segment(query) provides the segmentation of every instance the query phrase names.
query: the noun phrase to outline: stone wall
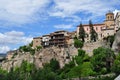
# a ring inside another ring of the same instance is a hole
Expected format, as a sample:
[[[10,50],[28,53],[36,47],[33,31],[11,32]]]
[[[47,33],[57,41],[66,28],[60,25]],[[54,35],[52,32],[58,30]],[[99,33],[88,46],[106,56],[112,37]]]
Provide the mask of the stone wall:
[[[84,44],[83,48],[81,49],[85,50],[88,55],[91,56],[93,55],[93,50],[99,48],[97,47],[101,47],[105,45],[106,44],[102,41],[96,41],[98,42],[94,42],[90,43],[90,42]]]

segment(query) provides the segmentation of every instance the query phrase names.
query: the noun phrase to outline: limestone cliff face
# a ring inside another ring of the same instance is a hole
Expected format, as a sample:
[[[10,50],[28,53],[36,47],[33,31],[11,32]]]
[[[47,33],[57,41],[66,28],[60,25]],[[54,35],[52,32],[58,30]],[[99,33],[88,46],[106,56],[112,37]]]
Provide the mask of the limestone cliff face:
[[[120,29],[116,34],[114,42],[112,48],[115,52],[120,52]]]
[[[34,55],[32,55],[28,52],[21,52],[18,50],[10,52],[7,54],[6,60],[3,61],[1,65],[2,68],[9,71],[12,67],[19,67],[21,64],[23,60],[25,60],[31,63],[34,63],[36,66],[38,68],[43,66],[43,64],[48,63],[52,58],[56,58],[59,62],[61,67],[63,67],[65,63],[67,63],[73,58],[71,57],[77,55],[77,49],[74,47],[72,46],[68,48],[63,48],[51,47],[39,50],[40,51],[36,51]]]

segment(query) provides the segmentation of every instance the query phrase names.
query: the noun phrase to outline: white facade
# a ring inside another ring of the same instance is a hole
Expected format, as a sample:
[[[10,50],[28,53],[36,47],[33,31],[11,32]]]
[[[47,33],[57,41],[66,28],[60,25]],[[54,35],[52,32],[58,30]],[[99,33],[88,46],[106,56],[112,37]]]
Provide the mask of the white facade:
[[[118,12],[115,17],[115,30],[118,31],[116,30],[120,29],[120,12]]]
[[[49,40],[51,39],[50,35],[44,35],[42,38],[42,45],[45,46],[49,46]]]

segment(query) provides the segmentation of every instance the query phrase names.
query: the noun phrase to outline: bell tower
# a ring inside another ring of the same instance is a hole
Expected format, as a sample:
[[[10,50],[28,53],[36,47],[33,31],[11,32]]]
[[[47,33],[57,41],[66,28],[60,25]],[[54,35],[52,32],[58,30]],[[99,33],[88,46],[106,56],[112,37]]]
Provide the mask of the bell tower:
[[[114,16],[113,12],[109,11],[106,15],[106,19],[104,23],[105,23],[106,27],[108,28],[112,27],[113,24],[114,26]]]

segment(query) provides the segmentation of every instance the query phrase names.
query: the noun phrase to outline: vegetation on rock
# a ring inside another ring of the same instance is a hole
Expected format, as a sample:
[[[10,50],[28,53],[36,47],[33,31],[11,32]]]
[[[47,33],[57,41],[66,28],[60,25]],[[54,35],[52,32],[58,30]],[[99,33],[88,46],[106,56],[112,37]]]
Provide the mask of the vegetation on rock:
[[[94,76],[92,77],[99,75],[112,73],[116,73],[116,75],[120,74],[120,55],[115,56],[114,52],[110,49],[108,48],[100,47],[96,49],[94,49],[93,54],[93,56],[91,57],[88,56],[85,51],[81,49],[83,45],[83,42],[77,39],[75,39],[76,41],[74,45],[78,48],[78,55],[74,56],[68,64],[64,64],[66,65],[62,68],[60,68],[60,66],[59,61],[58,61],[54,58],[50,60],[50,62],[43,65],[43,68],[36,68],[34,64],[35,63],[28,63],[27,61],[23,61],[20,67],[10,68],[12,69],[8,72],[0,68],[0,80],[33,80],[61,80],[65,79],[78,78],[80,79],[84,77],[90,78],[87,76]],[[23,52],[28,52],[34,50],[29,46],[23,46],[19,49]],[[109,76],[107,77],[100,77],[100,79],[110,79],[108,80],[113,79],[114,75],[113,77]],[[40,50],[41,48],[42,47],[37,48]],[[96,78],[94,79],[99,80],[98,78]],[[16,52],[15,55],[17,54]]]
[[[77,48],[82,48],[84,44],[81,40],[75,39],[74,40],[74,46]]]

